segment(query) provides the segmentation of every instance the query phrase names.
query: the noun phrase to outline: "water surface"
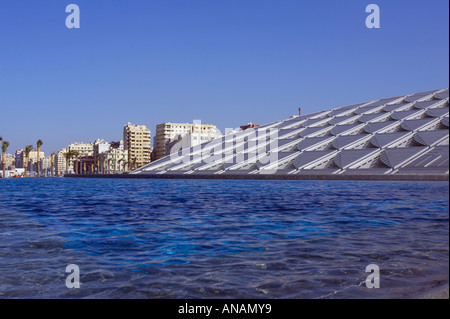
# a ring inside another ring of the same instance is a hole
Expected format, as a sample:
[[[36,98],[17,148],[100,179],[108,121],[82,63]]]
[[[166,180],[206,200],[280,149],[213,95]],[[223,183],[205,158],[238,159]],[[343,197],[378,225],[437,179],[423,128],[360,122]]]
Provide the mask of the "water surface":
[[[295,181],[99,179],[29,178],[0,180],[0,298],[401,298],[415,296],[449,281],[449,183],[436,182]],[[68,289],[65,284],[67,264],[77,264],[81,272],[81,289]],[[375,263],[381,270],[381,289],[367,289],[365,267]]]

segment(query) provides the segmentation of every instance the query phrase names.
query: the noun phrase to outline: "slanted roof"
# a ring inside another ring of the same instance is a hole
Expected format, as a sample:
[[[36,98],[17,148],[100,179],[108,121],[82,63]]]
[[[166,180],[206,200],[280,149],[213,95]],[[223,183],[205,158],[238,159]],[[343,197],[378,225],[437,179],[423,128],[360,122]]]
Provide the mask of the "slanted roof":
[[[449,120],[448,89],[440,89],[355,104],[276,121],[261,126],[218,138],[210,142],[172,154],[149,164],[131,173],[134,174],[192,174],[202,176],[213,174],[220,176],[240,176],[248,174],[307,175],[325,175],[329,174],[356,175],[378,175],[383,176],[387,174],[448,175],[449,167]]]

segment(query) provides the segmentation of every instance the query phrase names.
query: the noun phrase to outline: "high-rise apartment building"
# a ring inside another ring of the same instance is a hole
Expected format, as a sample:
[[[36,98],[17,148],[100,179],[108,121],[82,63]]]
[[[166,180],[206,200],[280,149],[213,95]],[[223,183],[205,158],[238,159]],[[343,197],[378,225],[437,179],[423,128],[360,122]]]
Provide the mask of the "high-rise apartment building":
[[[13,155],[11,154],[5,154],[5,158],[4,159],[2,154],[0,154],[0,169],[3,170],[3,162],[5,165],[5,170],[14,170],[15,168],[15,159]]]
[[[94,146],[93,143],[75,142],[73,143],[71,143],[68,148],[69,148],[70,151],[75,151],[77,152],[79,157],[84,156],[92,156],[93,154],[93,150]]]
[[[42,150],[40,150],[39,155],[39,160],[38,155],[36,150],[32,150],[28,155],[28,159],[24,151],[16,151],[16,156],[20,157],[16,163],[16,167],[23,168],[27,167],[26,168],[28,172],[36,172],[37,168],[37,161],[40,160],[39,161],[45,158],[45,152]]]
[[[129,169],[133,170],[147,164],[151,161],[151,153],[152,151],[150,139],[150,130],[144,125],[136,125],[129,123],[124,126],[123,133],[123,146],[124,150],[128,152],[128,161]]]
[[[52,155],[45,157],[44,158],[40,160],[40,164],[41,176],[49,176],[51,175],[52,165]]]
[[[14,155],[15,161],[15,167],[18,168],[23,168],[23,162],[21,162],[21,161],[23,150],[16,150]]]
[[[65,154],[68,152],[68,148],[63,148],[56,153],[55,158],[55,169],[56,175],[61,176],[65,174],[66,170],[66,158]]]
[[[194,123],[164,123],[157,125],[156,129],[155,144],[155,155],[154,153],[155,160],[164,157],[168,153],[166,145],[170,143],[182,139],[185,135],[189,134],[189,146],[193,146],[204,143],[217,137],[217,130],[215,125],[203,124],[199,121],[194,121]]]

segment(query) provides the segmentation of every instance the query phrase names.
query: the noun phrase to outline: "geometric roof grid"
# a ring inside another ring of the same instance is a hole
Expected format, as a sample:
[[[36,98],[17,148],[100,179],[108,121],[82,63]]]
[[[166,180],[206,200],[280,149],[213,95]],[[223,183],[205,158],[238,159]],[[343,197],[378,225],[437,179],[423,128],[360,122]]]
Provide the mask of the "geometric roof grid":
[[[437,123],[435,118],[422,118],[424,119],[405,120],[401,122],[401,127],[407,131],[411,131],[426,130],[427,127],[432,126]]]
[[[432,146],[434,145],[442,142],[449,139],[449,135],[444,128],[443,130],[424,131],[420,131],[418,132],[414,135],[414,139],[420,144],[427,146]]]
[[[428,148],[424,146],[418,147],[396,148],[387,148],[382,152],[381,159],[383,163],[392,168],[396,168],[402,164],[414,158],[419,154],[423,153]]]
[[[254,128],[233,132],[209,142],[189,148],[180,149],[162,158],[135,170],[130,174],[153,175],[200,175],[232,176],[273,174],[278,175],[384,175],[400,175],[404,174],[425,175],[449,175],[449,89],[440,89],[365,102],[331,109],[277,121]]]
[[[410,134],[411,136],[411,132],[403,131],[404,132],[400,132],[381,134],[374,134],[371,140],[372,144],[377,147],[380,148],[386,147],[392,143],[409,136]]]
[[[442,117],[441,123],[448,128],[449,128],[449,118],[448,116],[443,118]]]

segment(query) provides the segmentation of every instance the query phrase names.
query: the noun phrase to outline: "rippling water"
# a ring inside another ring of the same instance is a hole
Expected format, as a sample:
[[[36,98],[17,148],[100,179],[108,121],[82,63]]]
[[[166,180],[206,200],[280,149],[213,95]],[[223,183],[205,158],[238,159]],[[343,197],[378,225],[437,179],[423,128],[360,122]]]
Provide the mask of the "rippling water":
[[[448,281],[449,268],[449,183],[415,182],[275,181],[209,180],[93,179],[30,178],[0,180],[0,298],[328,298],[400,298],[414,296]],[[67,264],[78,264],[81,274],[81,289],[68,289],[65,284]],[[367,289],[365,267],[370,264],[379,265],[381,289]]]

